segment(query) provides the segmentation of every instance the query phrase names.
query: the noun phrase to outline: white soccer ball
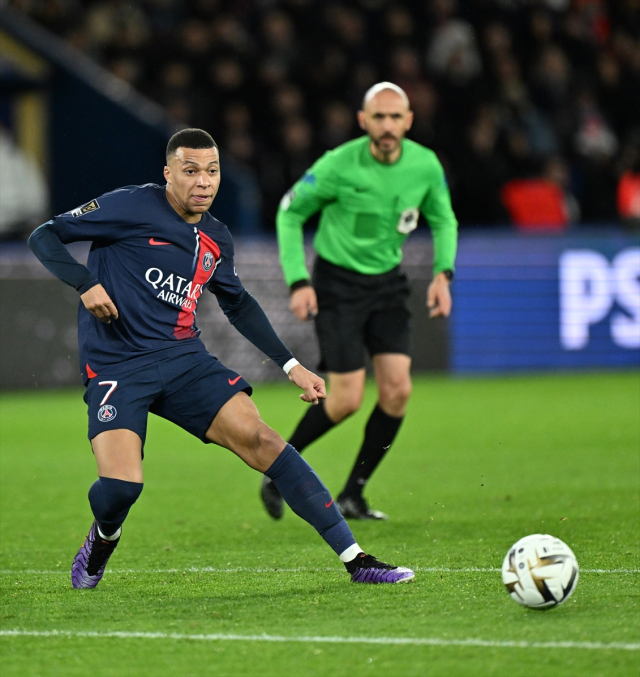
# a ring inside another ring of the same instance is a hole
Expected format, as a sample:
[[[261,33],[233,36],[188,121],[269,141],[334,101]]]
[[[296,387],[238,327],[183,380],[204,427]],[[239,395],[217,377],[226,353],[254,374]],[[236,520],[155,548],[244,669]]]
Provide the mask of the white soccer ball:
[[[502,567],[502,580],[512,599],[522,605],[536,609],[550,608],[561,604],[571,596],[577,585],[579,574],[578,562],[573,552],[563,541],[550,535],[534,534],[521,539],[512,546],[505,557]]]

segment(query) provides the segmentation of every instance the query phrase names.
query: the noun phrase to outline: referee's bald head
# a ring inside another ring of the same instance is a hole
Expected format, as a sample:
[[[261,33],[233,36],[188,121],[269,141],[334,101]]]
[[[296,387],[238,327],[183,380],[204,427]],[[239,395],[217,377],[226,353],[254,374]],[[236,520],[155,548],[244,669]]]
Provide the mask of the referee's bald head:
[[[381,92],[384,91],[389,90],[394,92],[400,96],[406,105],[408,110],[410,107],[409,99],[405,91],[401,87],[391,82],[386,81],[375,84],[365,92],[363,99],[362,106],[363,111],[368,103]]]

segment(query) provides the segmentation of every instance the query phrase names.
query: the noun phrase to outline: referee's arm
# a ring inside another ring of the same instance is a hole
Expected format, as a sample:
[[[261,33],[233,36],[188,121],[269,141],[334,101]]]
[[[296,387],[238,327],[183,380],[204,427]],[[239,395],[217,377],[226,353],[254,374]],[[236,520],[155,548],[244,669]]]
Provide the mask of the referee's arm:
[[[304,223],[314,214],[335,198],[333,175],[331,168],[331,153],[327,153],[317,161],[281,200],[276,219],[276,226],[280,257],[285,280],[291,292],[290,309],[299,320],[305,321],[315,316],[318,310],[315,292],[311,285],[309,272],[306,268],[303,231]]]
[[[432,187],[428,192],[421,207],[421,211],[428,223],[432,233],[434,250],[433,272],[434,276],[441,272],[449,270],[453,272],[455,268],[455,260],[457,248],[457,233],[458,223],[452,208],[450,195],[444,172],[438,162],[438,171],[432,180]]]
[[[430,317],[447,316],[451,313],[452,302],[449,285],[455,269],[455,260],[457,248],[457,221],[451,205],[450,195],[444,172],[438,162],[437,172],[433,179],[432,188],[428,193],[421,207],[421,211],[427,220],[432,233],[434,250],[433,273],[433,280],[429,286],[427,293],[427,303]]]
[[[306,321],[315,316],[318,311],[316,292],[311,285],[310,278],[305,262],[303,227],[308,217],[290,210],[286,202],[290,193],[283,200],[278,211],[276,222],[280,258],[286,282],[290,291],[290,301],[289,308],[299,321]],[[314,211],[318,211],[320,207]]]
[[[290,288],[297,283],[310,280],[310,276],[305,264],[305,258],[303,234],[303,227],[306,221],[326,205],[336,199],[336,182],[332,152],[330,151],[322,156],[284,196],[280,203],[276,218],[276,227],[280,259],[286,283]]]

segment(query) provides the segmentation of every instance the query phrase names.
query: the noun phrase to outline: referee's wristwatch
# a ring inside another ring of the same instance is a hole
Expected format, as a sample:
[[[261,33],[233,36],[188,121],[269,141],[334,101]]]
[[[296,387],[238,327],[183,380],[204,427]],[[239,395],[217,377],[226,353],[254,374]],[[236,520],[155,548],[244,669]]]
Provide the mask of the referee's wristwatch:
[[[445,276],[450,283],[454,277],[454,273],[452,269],[448,269],[441,271]]]
[[[311,286],[311,281],[308,279],[302,279],[297,281],[290,285],[289,290],[290,294],[292,294],[299,289],[304,287]]]

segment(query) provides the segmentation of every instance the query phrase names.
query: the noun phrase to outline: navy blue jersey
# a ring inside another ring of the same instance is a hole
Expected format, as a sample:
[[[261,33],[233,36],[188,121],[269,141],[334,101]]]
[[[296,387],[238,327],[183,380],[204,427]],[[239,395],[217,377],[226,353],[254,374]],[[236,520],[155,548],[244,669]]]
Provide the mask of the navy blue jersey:
[[[84,206],[58,216],[40,228],[54,231],[62,244],[90,240],[92,244],[87,264],[89,271],[82,267],[89,281],[80,291],[91,287],[91,274],[103,286],[117,308],[119,317],[107,324],[97,319],[80,303],[78,319],[80,362],[84,382],[108,367],[112,374],[180,354],[205,350],[196,325],[197,303],[205,288],[216,294],[225,312],[245,296],[251,298],[244,289],[235,270],[233,241],[227,227],[206,212],[197,224],[189,224],[173,209],[167,200],[164,187],[153,184],[141,186],[128,186],[103,195]],[[280,366],[292,356],[277,340],[283,350],[277,349]],[[35,252],[46,266],[45,256],[33,246]],[[62,279],[79,287],[54,271]]]

